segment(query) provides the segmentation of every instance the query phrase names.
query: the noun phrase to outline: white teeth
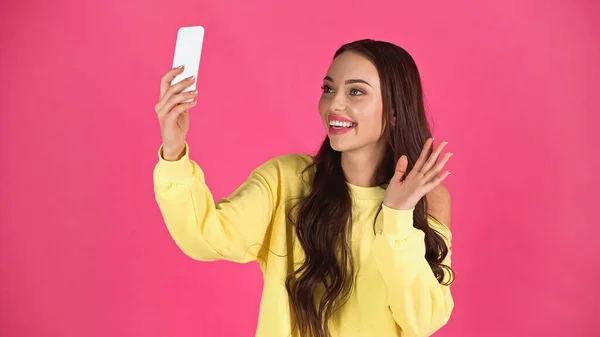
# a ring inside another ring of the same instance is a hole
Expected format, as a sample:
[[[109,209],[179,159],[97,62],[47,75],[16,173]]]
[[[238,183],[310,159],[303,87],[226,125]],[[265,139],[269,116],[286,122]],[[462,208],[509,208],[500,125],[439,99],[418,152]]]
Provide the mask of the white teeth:
[[[353,126],[353,123],[351,122],[346,122],[340,121],[332,120],[329,122],[330,126],[341,127],[346,127],[348,128]]]

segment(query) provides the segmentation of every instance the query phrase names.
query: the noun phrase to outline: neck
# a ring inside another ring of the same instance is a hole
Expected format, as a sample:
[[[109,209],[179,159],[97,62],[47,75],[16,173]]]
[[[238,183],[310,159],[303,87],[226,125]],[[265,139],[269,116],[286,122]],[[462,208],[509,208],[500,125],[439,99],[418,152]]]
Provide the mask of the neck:
[[[364,148],[342,152],[341,157],[341,165],[347,182],[350,184],[363,187],[371,187],[375,185],[374,176],[375,178],[375,171],[383,159],[383,149],[379,150],[376,150],[371,147],[366,147]]]

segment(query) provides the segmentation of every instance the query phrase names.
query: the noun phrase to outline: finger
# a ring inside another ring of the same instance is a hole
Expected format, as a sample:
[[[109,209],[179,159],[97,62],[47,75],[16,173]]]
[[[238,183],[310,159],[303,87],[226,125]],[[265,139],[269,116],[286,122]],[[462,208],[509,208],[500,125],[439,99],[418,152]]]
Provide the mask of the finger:
[[[424,182],[428,182],[436,177],[442,170],[447,162],[453,154],[454,153],[446,153],[440,161],[440,162],[435,165],[433,169],[430,170],[424,177]]]
[[[429,154],[431,150],[433,142],[433,138],[429,138],[425,143],[422,150],[420,155],[415,164],[411,172],[420,172],[423,165],[426,160],[429,156]]]
[[[194,75],[180,81],[174,85],[170,85],[164,95],[163,95],[159,101],[158,105],[159,109],[162,109],[162,105],[164,105],[171,97],[172,96],[180,93],[186,88],[192,85],[195,81]]]
[[[190,86],[195,82],[195,76],[192,75],[180,81],[173,85],[167,90],[166,95],[173,94],[171,95],[180,93],[185,89]]]
[[[194,100],[195,101],[185,103],[181,103],[171,110],[169,114],[174,115],[173,118],[187,111],[196,105],[197,102]]]
[[[431,191],[440,184],[450,175],[450,171],[445,171],[445,172],[430,182],[422,186],[425,192],[424,191],[425,194],[430,192]]]
[[[157,105],[156,110],[158,114],[167,114],[177,105],[187,100],[196,98],[198,94],[198,90],[192,90],[194,91],[185,92],[169,97],[166,102],[162,102],[162,107],[159,102]]]
[[[402,155],[399,159],[396,165],[394,174],[391,181],[394,182],[400,182],[405,174],[407,169],[408,163],[408,159],[406,155]]]
[[[192,85],[195,81],[194,75],[189,77],[169,87],[157,105],[159,106],[159,109],[162,109],[162,105],[164,105],[173,96],[180,93],[186,88]]]
[[[443,149],[448,143],[447,141],[441,141],[435,149],[431,154],[428,159],[423,166],[420,171],[426,174],[430,171],[437,161],[440,154]]]
[[[159,100],[163,97],[166,92],[171,85],[172,80],[184,70],[184,66],[180,66],[172,69],[165,74],[161,79],[160,90]]]

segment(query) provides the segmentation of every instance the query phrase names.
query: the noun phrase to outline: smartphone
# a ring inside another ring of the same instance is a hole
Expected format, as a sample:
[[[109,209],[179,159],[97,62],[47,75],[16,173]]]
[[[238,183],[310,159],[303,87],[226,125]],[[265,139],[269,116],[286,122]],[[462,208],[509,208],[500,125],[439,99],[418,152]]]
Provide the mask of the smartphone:
[[[196,89],[196,86],[204,36],[205,29],[201,26],[191,26],[187,27],[182,27],[178,30],[174,55],[173,62],[173,68],[183,65],[185,70],[171,81],[171,86],[191,76],[195,76],[196,80],[192,85],[184,89],[182,92],[191,91]],[[191,101],[193,99],[190,99],[185,102]]]

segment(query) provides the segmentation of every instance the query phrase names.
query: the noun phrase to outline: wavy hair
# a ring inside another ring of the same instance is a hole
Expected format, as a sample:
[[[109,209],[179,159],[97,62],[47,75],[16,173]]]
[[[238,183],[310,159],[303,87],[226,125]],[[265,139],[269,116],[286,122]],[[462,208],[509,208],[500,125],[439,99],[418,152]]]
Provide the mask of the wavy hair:
[[[354,265],[350,245],[351,239],[352,203],[350,194],[341,165],[341,153],[332,148],[326,136],[312,164],[305,169],[314,171],[310,192],[294,206],[295,216],[292,222],[299,242],[305,254],[305,258],[300,267],[286,278],[286,285],[295,319],[295,325],[301,336],[320,337],[330,337],[328,322],[334,311],[347,301],[354,282]],[[382,135],[386,141],[384,157],[376,170],[375,183],[383,188],[392,178],[397,161],[404,153],[408,158],[408,172],[412,169],[422,150],[425,142],[431,135],[425,112],[421,80],[417,66],[410,54],[400,47],[388,42],[365,39],[346,44],[336,51],[334,59],[344,52],[354,52],[366,57],[377,69],[381,84],[383,107],[383,126]],[[453,271],[442,263],[449,250],[441,235],[429,227],[427,219],[427,201],[423,197],[414,208],[414,226],[425,233],[426,258],[438,282],[443,282],[445,269],[453,275]],[[320,301],[315,301],[315,292],[320,284],[325,289]]]

